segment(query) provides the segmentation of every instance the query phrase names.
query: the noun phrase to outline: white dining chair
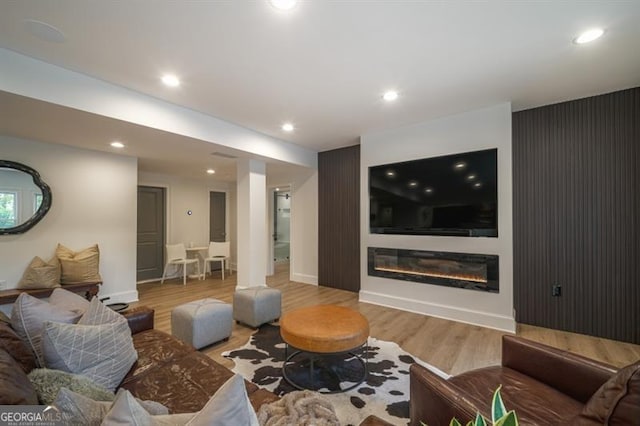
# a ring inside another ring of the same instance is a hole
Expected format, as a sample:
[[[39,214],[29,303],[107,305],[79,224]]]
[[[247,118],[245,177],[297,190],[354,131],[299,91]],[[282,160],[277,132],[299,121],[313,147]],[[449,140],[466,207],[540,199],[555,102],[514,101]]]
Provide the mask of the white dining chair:
[[[229,271],[231,275],[230,263],[229,265],[230,257],[230,242],[210,242],[208,252],[208,256],[204,260],[204,270],[202,275],[202,279],[206,279],[206,273],[210,268],[210,262],[220,262],[222,275],[222,279],[224,280],[224,276],[225,264]]]
[[[187,266],[191,264],[196,264],[197,268],[197,275],[200,276],[200,265],[197,258],[192,259],[188,258],[185,247],[183,243],[169,245],[171,244],[166,244],[167,260],[164,269],[161,284],[163,283],[169,266],[170,265],[182,266],[183,276],[183,285],[186,285],[187,270]]]

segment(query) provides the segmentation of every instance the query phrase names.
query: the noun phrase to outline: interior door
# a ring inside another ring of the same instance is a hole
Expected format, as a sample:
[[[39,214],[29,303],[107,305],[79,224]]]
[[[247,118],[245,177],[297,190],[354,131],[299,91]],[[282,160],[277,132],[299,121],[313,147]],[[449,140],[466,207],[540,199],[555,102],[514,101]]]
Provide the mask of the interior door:
[[[222,242],[226,241],[226,194],[223,192],[218,192],[210,191],[210,242]],[[211,270],[220,270],[220,262],[212,262],[210,265]]]
[[[164,264],[165,228],[165,189],[156,187],[138,186],[137,215],[137,281],[140,281],[161,278]]]
[[[210,194],[210,241],[215,242],[224,242],[226,239],[226,194],[223,192],[212,192]]]

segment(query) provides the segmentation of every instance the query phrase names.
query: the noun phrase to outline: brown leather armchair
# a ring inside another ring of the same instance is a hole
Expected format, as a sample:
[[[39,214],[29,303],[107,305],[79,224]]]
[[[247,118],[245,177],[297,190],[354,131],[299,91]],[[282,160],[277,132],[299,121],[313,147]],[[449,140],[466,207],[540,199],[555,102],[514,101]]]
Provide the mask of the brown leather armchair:
[[[475,417],[477,411],[488,419],[492,418],[490,404],[493,392],[502,384],[501,394],[507,410],[515,410],[521,425],[554,425],[558,424],[579,425],[640,425],[640,361],[619,370],[612,366],[577,355],[518,337],[504,335],[502,342],[502,365],[482,368],[444,379],[418,364],[412,364],[410,371],[410,426],[419,426],[421,421],[430,426],[448,425],[453,416],[465,423]]]

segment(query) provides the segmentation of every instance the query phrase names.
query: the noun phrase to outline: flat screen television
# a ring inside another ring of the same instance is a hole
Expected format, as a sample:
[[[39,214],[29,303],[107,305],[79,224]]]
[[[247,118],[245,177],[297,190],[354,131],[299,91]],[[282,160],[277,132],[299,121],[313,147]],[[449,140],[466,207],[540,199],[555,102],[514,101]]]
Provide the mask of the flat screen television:
[[[376,234],[400,234],[484,237],[498,237],[497,196],[497,149],[483,150],[369,167],[370,232]]]

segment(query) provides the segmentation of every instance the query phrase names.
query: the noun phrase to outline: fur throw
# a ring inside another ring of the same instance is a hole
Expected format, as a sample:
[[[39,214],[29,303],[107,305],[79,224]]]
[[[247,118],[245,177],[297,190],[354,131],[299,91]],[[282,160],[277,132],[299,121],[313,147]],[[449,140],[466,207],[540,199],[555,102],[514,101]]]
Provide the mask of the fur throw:
[[[280,400],[267,404],[261,406],[258,413],[258,419],[260,426],[288,426],[292,425],[299,426],[339,426],[340,424],[332,404],[318,393],[308,390],[291,392],[283,396]]]
[[[36,392],[40,403],[48,405],[53,403],[62,387],[97,401],[114,401],[115,395],[107,389],[95,383],[85,376],[73,374],[59,370],[48,369],[44,368],[35,368],[27,375]]]

